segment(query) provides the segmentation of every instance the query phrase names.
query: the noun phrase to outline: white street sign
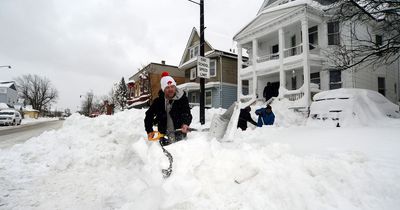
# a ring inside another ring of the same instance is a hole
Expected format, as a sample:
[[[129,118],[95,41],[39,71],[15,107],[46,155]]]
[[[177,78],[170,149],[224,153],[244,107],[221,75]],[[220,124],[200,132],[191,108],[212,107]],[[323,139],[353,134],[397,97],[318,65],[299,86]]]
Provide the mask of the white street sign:
[[[210,77],[210,59],[205,57],[199,56],[198,55],[197,64],[197,76],[201,78],[205,78],[209,79]]]

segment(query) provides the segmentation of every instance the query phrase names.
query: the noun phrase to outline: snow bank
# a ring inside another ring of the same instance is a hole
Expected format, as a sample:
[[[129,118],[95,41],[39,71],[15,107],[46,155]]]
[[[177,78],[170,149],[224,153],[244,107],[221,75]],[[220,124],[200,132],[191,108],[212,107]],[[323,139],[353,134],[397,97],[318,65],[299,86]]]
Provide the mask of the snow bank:
[[[56,118],[52,118],[42,117],[35,119],[36,118],[31,118],[26,116],[24,119],[22,119],[21,123],[22,125],[27,124],[33,124],[41,122],[55,121],[60,119]]]
[[[0,150],[0,209],[180,209],[277,209],[281,210],[304,209],[397,209],[400,204],[400,156],[398,152],[400,131],[399,127],[370,129],[362,128],[355,129],[333,128],[322,129],[292,126],[287,128],[283,126],[277,127],[272,126],[236,132],[237,141],[230,143],[221,143],[215,139],[210,139],[206,133],[198,132],[189,133],[189,140],[179,142],[166,147],[174,157],[173,172],[170,178],[162,179],[161,169],[168,167],[168,161],[157,143],[146,141],[143,123],[145,110],[132,109],[109,116],[100,116],[96,118],[88,118],[75,114],[68,118],[61,129],[45,133],[24,143],[5,150]],[[213,113],[223,113],[222,109],[206,110],[206,120],[211,120]],[[198,118],[198,108],[193,108],[192,112],[194,119],[193,127],[199,127]],[[278,102],[272,105],[277,112],[280,107]],[[289,121],[281,121],[282,126]]]
[[[310,118],[308,121],[308,125],[313,126],[330,126],[339,124],[341,126],[351,127],[358,126],[375,126],[380,124],[385,125],[385,121],[387,121],[388,117],[395,118],[400,118],[399,110],[399,106],[394,104],[377,92],[364,89],[349,89],[341,88],[341,89],[326,91],[319,93],[314,96],[314,101],[311,105],[310,110]]]

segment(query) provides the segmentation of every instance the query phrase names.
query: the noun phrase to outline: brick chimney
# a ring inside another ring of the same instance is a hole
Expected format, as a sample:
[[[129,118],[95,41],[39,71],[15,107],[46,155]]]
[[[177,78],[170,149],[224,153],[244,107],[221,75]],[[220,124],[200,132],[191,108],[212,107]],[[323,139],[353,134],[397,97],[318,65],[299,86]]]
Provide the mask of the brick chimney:
[[[162,65],[165,65],[166,64],[165,60],[163,60],[161,61]]]

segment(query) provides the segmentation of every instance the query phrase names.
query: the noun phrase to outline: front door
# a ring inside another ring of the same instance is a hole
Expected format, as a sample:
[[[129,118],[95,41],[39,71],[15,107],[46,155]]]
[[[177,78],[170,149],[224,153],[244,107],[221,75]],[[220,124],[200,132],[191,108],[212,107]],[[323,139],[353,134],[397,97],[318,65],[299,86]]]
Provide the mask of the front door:
[[[277,97],[279,94],[279,92],[280,82],[271,82],[272,90],[274,91],[272,91],[273,93],[273,97]]]

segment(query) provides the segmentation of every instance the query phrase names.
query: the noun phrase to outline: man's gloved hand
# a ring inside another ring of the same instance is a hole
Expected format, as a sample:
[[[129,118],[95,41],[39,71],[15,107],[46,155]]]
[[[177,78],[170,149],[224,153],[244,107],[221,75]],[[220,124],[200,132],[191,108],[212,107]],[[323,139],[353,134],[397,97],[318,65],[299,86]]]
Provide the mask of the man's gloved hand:
[[[189,131],[189,126],[185,124],[183,124],[181,128],[181,132],[184,133],[188,133]]]
[[[148,139],[153,139],[155,135],[155,133],[153,132],[151,132],[146,135],[148,135]]]

